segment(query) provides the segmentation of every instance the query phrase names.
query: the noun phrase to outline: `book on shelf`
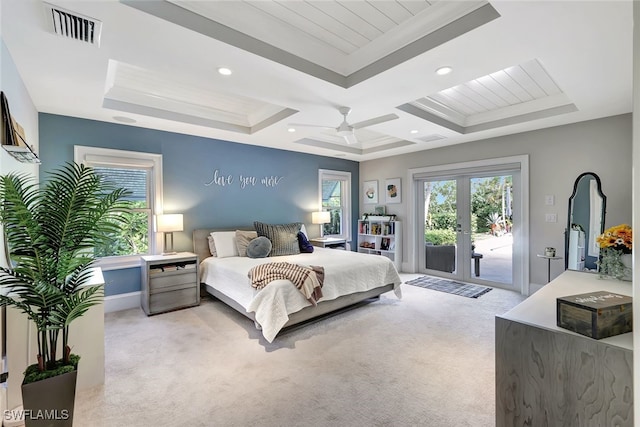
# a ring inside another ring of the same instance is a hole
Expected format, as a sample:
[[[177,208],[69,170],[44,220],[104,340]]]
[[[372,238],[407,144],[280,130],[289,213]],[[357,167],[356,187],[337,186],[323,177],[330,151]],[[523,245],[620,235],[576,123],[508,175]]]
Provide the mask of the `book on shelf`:
[[[390,239],[388,238],[382,238],[380,248],[382,250],[389,250],[390,243]]]

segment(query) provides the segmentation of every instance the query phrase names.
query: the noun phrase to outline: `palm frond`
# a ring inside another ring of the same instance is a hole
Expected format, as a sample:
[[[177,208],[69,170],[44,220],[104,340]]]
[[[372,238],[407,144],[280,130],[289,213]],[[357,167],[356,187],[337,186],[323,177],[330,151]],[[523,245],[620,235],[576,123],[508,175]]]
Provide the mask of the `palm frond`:
[[[0,267],[0,286],[6,290],[5,295],[0,295],[0,305],[11,305],[22,311],[35,322],[38,329],[38,348],[48,363],[54,358],[58,334],[62,331],[65,346],[69,323],[85,314],[90,307],[100,302],[103,294],[102,286],[85,286],[92,274],[93,248],[109,234],[119,229],[121,222],[119,215],[129,208],[123,200],[129,193],[124,189],[116,188],[106,182],[89,167],[69,162],[63,167],[50,173],[47,181],[39,187],[31,176],[20,174],[10,174],[0,177],[0,222],[4,226],[12,268]]]

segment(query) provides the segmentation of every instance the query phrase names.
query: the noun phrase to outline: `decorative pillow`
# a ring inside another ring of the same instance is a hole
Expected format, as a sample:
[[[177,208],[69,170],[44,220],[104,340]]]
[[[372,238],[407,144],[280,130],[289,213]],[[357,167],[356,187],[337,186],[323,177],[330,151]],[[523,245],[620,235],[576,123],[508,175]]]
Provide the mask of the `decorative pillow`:
[[[298,234],[298,239],[300,251],[303,253],[313,253],[314,249],[314,247],[309,241],[305,235],[301,230]]]
[[[214,240],[212,235],[210,233],[207,237],[208,241],[209,250],[211,254],[213,257],[217,257],[217,254]]]
[[[272,248],[272,244],[270,240],[263,236],[259,236],[259,237],[252,239],[248,245],[246,251],[247,256],[250,258],[261,258],[268,257],[270,252]]]
[[[300,249],[297,236],[302,224],[301,223],[297,223],[274,225],[267,224],[255,221],[254,226],[257,232],[258,236],[263,236],[268,238],[272,244],[272,248],[270,256],[292,255],[300,253]]]
[[[236,230],[235,234],[236,240],[237,252],[240,257],[245,257],[247,256],[246,252],[248,244],[257,237],[257,231],[250,231]]]
[[[300,232],[304,234],[304,235],[308,240],[308,235],[306,229],[305,224],[301,224]]]
[[[220,258],[238,256],[236,241],[236,235],[235,231],[226,231],[224,232],[212,232],[211,235],[213,237],[217,255],[216,256]]]

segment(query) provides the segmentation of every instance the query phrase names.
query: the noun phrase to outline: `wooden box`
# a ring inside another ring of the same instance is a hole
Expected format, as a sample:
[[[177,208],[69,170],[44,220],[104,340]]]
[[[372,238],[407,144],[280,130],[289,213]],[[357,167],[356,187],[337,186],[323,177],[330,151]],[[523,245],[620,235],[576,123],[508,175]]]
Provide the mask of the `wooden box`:
[[[557,298],[557,326],[564,328],[595,339],[600,339],[633,331],[632,330],[632,297],[605,291],[594,292]]]

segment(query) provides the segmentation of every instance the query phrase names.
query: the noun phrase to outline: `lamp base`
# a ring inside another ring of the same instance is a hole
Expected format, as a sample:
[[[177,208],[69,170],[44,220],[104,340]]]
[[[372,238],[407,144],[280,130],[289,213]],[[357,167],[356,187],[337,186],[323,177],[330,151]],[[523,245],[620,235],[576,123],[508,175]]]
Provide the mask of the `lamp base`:
[[[163,256],[168,255],[173,255],[177,254],[177,252],[173,250],[173,232],[165,232],[164,237],[164,251],[162,254]]]

